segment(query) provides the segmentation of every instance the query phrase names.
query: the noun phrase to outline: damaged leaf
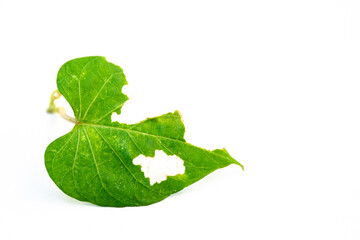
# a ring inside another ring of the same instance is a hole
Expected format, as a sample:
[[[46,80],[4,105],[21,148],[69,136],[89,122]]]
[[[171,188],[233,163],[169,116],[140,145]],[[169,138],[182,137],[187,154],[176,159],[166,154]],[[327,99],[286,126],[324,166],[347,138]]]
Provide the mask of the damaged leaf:
[[[103,57],[85,57],[72,60],[64,64],[58,72],[57,81],[58,90],[70,104],[74,113],[75,119],[71,120],[76,124],[70,132],[54,141],[47,148],[45,154],[45,165],[50,176],[57,186],[66,194],[81,201],[87,201],[102,206],[122,207],[148,205],[160,201],[190,185],[217,169],[225,167],[231,164],[242,165],[232,158],[224,148],[210,151],[194,146],[186,142],[184,137],[185,128],[180,115],[177,111],[145,120],[136,124],[125,124],[111,121],[111,115],[115,112],[120,114],[123,104],[129,99],[121,90],[127,83],[123,70],[118,66],[109,62]],[[183,161],[184,173],[174,175],[168,174],[165,181],[150,182],[149,178],[145,176],[141,166],[133,163],[134,159],[142,155],[146,157],[154,157],[155,153],[160,151],[169,156],[175,155]],[[63,109],[52,106],[49,111],[64,114]],[[52,100],[52,104],[61,95],[59,94]]]

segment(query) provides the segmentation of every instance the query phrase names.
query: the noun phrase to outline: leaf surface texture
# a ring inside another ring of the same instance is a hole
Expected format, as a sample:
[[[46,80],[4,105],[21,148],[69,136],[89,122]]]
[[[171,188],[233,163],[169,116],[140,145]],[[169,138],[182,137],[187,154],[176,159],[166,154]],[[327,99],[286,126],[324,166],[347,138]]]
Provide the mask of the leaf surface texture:
[[[185,128],[179,112],[169,113],[156,117],[147,119],[136,124],[125,124],[111,121],[111,115],[115,112],[120,114],[121,108],[128,99],[126,95],[122,93],[122,88],[127,82],[122,69],[118,66],[109,62],[103,57],[85,57],[72,60],[64,64],[58,72],[57,81],[58,89],[72,107],[75,117],[78,122],[70,132],[54,141],[47,148],[45,154],[45,165],[50,176],[57,186],[66,194],[81,201],[87,201],[102,206],[108,206],[119,207],[148,205],[162,200],[170,195],[179,191],[204,177],[217,169],[225,167],[231,164],[236,164],[242,167],[224,148],[210,151],[194,146],[186,142],[184,138]],[[154,157],[155,150],[160,150],[169,155],[176,155],[184,161],[185,173],[167,177],[165,181],[150,186],[149,178],[145,178],[140,166],[133,164],[132,160],[141,154],[148,157]]]

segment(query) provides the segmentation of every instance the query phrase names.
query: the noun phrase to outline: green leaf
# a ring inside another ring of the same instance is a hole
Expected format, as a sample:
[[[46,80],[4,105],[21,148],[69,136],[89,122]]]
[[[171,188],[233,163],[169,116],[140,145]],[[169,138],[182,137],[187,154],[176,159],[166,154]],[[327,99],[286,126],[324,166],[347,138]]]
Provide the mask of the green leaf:
[[[76,120],[74,128],[67,134],[52,142],[47,148],[45,154],[45,165],[50,176],[57,186],[66,194],[81,201],[87,201],[102,206],[110,206],[119,207],[148,205],[160,201],[190,185],[217,169],[233,164],[242,165],[232,158],[225,149],[210,151],[194,146],[186,142],[184,138],[185,129],[179,112],[168,113],[158,117],[150,118],[136,124],[124,124],[117,122],[112,122],[111,117],[113,112],[120,114],[121,108],[128,98],[121,90],[127,83],[123,70],[118,66],[108,62],[104,57],[85,57],[72,60],[66,63],[60,68],[57,79],[58,89],[72,107]],[[162,151],[170,156],[175,155],[184,161],[185,173],[167,177],[165,181],[151,185],[149,178],[145,177],[139,165],[133,164],[133,160],[139,156],[154,157],[156,151]]]

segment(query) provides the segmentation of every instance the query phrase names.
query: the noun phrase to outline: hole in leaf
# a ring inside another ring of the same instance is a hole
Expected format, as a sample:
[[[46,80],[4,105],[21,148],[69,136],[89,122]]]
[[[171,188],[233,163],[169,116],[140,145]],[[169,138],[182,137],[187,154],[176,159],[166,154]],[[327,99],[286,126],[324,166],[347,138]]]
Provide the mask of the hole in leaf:
[[[184,161],[178,157],[174,155],[168,155],[160,150],[156,150],[154,158],[143,156],[145,155],[140,155],[133,160],[133,164],[140,165],[145,177],[150,179],[150,185],[154,185],[156,183],[160,183],[168,178],[166,176],[174,176],[178,174],[184,174],[185,170]]]

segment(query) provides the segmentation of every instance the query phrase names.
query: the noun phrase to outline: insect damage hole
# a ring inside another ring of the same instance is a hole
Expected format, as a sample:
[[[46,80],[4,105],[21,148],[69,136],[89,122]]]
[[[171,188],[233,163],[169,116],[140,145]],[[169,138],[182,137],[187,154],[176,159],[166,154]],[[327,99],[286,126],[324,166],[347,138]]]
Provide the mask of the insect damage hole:
[[[132,160],[134,165],[140,165],[145,177],[150,179],[150,185],[154,185],[156,183],[160,183],[166,180],[168,176],[174,176],[178,174],[184,174],[185,170],[184,161],[178,157],[174,155],[168,155],[160,150],[156,150],[154,158],[141,155]]]

